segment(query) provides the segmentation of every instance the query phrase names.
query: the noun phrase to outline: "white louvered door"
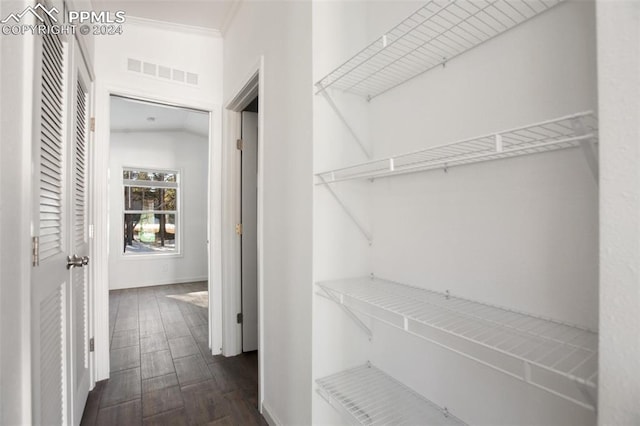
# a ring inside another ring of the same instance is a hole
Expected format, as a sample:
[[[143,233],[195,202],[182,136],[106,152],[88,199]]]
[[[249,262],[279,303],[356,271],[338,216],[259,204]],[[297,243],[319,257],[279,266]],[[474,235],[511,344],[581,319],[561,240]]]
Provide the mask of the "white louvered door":
[[[90,135],[89,121],[90,93],[91,81],[77,44],[74,50],[75,73],[72,80],[73,88],[72,104],[73,112],[71,167],[71,227],[70,252],[80,257],[89,256],[88,214],[89,195],[88,190]],[[71,267],[70,304],[70,319],[71,385],[72,418],[70,424],[79,425],[82,417],[90,386],[89,357],[89,264],[83,267]]]
[[[36,77],[34,81],[34,161],[34,204],[33,235],[39,239],[39,259],[32,272],[32,307],[31,311],[32,349],[33,423],[37,425],[52,425],[67,424],[69,419],[68,404],[69,393],[68,380],[68,304],[69,272],[66,267],[69,244],[69,215],[67,210],[69,193],[68,168],[69,155],[65,124],[67,106],[64,94],[67,90],[65,78],[65,66],[66,58],[65,45],[58,35],[44,35],[39,38],[36,49]]]

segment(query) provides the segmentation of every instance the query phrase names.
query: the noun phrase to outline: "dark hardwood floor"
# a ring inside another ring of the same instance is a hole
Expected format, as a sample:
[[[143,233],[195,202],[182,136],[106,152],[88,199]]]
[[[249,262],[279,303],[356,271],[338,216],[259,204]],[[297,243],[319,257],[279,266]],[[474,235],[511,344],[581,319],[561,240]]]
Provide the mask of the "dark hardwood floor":
[[[110,356],[111,370],[110,379],[97,383],[95,389],[90,392],[82,420],[83,425],[267,425],[257,410],[257,352],[247,353],[234,357],[212,356],[207,346],[207,287],[205,282],[110,291]]]

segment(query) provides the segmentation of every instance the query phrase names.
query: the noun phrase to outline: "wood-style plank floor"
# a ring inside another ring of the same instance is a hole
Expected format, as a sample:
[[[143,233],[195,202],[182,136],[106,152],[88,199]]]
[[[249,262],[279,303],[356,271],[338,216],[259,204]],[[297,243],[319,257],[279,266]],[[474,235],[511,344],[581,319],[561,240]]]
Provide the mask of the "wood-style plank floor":
[[[81,425],[266,425],[264,418],[257,412],[257,352],[247,353],[234,357],[211,356],[208,346],[207,322],[208,302],[206,282],[193,283],[110,291],[110,379],[98,383],[89,395]]]

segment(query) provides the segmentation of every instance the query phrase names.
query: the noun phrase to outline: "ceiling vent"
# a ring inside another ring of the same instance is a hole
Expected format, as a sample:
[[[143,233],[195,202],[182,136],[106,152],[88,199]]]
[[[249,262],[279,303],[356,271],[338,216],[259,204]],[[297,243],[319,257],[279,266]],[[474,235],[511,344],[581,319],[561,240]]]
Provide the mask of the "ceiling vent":
[[[183,70],[176,69],[165,66],[139,60],[138,59],[128,58],[127,65],[127,70],[131,72],[156,78],[162,80],[191,85],[198,85],[199,79],[199,74]]]

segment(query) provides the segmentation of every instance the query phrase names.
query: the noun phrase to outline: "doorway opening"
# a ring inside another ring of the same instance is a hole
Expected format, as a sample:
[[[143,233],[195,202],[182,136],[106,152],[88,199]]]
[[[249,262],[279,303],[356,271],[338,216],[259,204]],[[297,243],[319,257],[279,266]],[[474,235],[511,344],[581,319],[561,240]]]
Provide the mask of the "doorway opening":
[[[199,379],[180,366],[186,362],[198,366],[204,377],[209,378],[208,364],[214,361],[210,345],[209,314],[209,225],[208,220],[210,116],[208,112],[112,95],[110,100],[109,185],[109,321],[110,381],[139,382],[143,388],[148,379],[171,375],[181,386]],[[125,393],[114,395],[114,405],[133,396]],[[139,392],[141,387],[132,387],[130,391]]]
[[[258,99],[257,97],[241,111],[241,138],[239,144],[241,159],[240,175],[241,187],[240,205],[241,217],[241,248],[240,255],[241,273],[241,310],[240,315],[242,331],[241,336],[242,352],[258,351],[258,266],[257,255],[258,251],[257,238],[257,227],[258,141]]]

